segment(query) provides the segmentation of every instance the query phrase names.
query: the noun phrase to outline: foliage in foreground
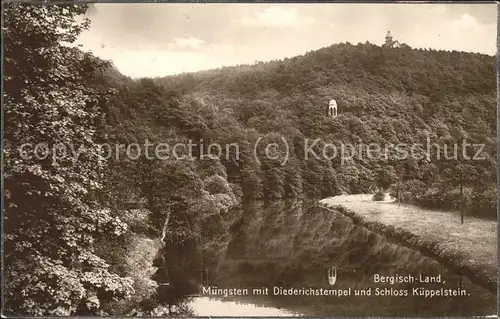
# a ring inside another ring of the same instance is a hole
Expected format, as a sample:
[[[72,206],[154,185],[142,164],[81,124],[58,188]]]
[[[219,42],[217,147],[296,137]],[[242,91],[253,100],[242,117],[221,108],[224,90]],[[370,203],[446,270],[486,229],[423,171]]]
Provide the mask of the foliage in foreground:
[[[4,64],[5,70],[4,113],[6,118],[4,133],[4,179],[5,185],[4,238],[6,307],[4,311],[27,316],[51,315],[100,314],[101,303],[129,296],[132,291],[132,281],[110,271],[108,263],[96,254],[94,247],[95,241],[122,236],[128,227],[111,209],[102,206],[97,195],[102,189],[104,163],[99,161],[97,145],[102,124],[102,105],[107,102],[108,90],[91,85],[94,75],[108,66],[89,54],[63,44],[72,42],[88,25],[88,21],[77,22],[75,17],[86,12],[86,5],[39,5],[11,3],[4,6]],[[36,157],[32,154],[20,155],[19,148],[27,142],[32,149],[40,143],[40,152],[47,151],[47,156]],[[59,144],[79,151],[78,162],[71,156],[62,157]],[[55,162],[52,156],[61,156]]]

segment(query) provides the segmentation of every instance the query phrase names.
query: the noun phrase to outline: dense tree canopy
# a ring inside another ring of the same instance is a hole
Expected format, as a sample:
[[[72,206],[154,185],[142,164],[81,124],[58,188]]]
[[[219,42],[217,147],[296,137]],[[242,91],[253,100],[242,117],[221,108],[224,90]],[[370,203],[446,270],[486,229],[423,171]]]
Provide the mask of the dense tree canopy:
[[[149,85],[156,85],[158,90],[178,95],[182,101],[176,109],[166,108],[159,112],[176,112],[174,117],[166,117],[168,124],[177,123],[182,133],[191,138],[219,141],[247,141],[252,146],[257,139],[271,136],[286,138],[290,159],[284,167],[277,161],[252,162],[249,156],[236,162],[222,161],[228,170],[228,179],[243,186],[245,197],[280,198],[301,193],[314,196],[328,196],[342,192],[353,193],[368,192],[378,188],[387,188],[398,181],[412,194],[407,199],[417,203],[441,207],[458,208],[457,199],[450,199],[451,194],[461,185],[471,191],[467,199],[469,214],[496,216],[495,207],[486,205],[494,200],[491,196],[496,181],[494,176],[496,128],[494,58],[489,55],[427,49],[415,50],[407,46],[396,48],[383,48],[369,43],[356,45],[341,43],[289,59],[219,69],[154,79]],[[451,182],[449,167],[456,167],[455,161],[438,158],[439,149],[447,147],[448,151],[465,140],[469,145],[467,152],[475,153],[483,144],[482,157],[469,163],[475,173],[457,183]],[[383,150],[389,145],[406,145],[406,151],[389,148],[377,158],[370,158],[364,148],[352,158],[329,158],[320,151],[334,144],[339,150],[342,145],[354,146],[375,144]],[[304,151],[308,140],[318,139],[322,141],[313,147],[319,158],[305,160]],[[333,98],[339,103],[339,116],[333,119],[325,115],[328,101]],[[142,81],[129,84],[141,91]],[[415,189],[416,181],[424,182],[426,187]],[[411,146],[416,149],[408,154]],[[443,185],[449,186],[445,192]]]
[[[75,17],[86,11],[86,5],[34,5],[11,3],[4,7],[4,116],[4,161],[5,203],[4,220],[5,240],[6,310],[25,315],[55,315],[96,314],[100,309],[100,303],[127,296],[132,290],[131,281],[108,271],[109,265],[94,252],[93,243],[104,236],[121,236],[126,230],[126,225],[108,209],[99,205],[97,193],[102,187],[102,164],[99,160],[96,140],[103,121],[101,107],[107,100],[107,88],[92,86],[93,76],[108,66],[91,55],[64,45],[74,41],[78,34],[88,26],[88,21],[77,22]],[[80,157],[76,161],[74,156],[63,156],[63,147],[77,151]],[[28,144],[27,150],[33,150],[38,145],[39,155],[20,152],[22,144]]]

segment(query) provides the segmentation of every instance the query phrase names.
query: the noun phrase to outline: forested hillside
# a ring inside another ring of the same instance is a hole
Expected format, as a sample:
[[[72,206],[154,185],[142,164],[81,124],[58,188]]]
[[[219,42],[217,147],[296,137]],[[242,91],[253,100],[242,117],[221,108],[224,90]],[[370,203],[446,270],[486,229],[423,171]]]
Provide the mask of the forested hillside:
[[[242,186],[244,198],[279,198],[305,195],[323,197],[341,193],[363,193],[398,185],[404,200],[434,207],[459,208],[459,188],[463,189],[466,208],[470,214],[496,216],[494,160],[496,127],[494,57],[480,54],[429,50],[415,50],[405,46],[398,48],[383,48],[369,43],[354,45],[345,42],[289,59],[220,69],[155,79],[142,79],[121,87],[122,95],[109,111],[116,124],[132,121],[122,133],[141,139],[154,137],[158,142],[173,131],[186,138],[201,142],[206,146],[211,140],[220,144],[236,143],[247,150],[238,160],[220,158],[227,171],[229,181]],[[305,151],[317,138],[321,139],[314,148],[316,154],[322,155],[327,144],[337,145],[339,154],[342,145],[366,145],[374,143],[382,149],[390,145],[424,145],[412,156],[398,156],[394,152],[385,157],[369,158],[364,150],[342,159],[340,155],[332,156],[331,150],[319,158],[305,157]],[[281,165],[286,154],[275,160],[259,157],[260,166],[249,154],[258,137],[281,144],[280,150],[284,153],[283,136],[291,152],[286,165]],[[339,105],[339,116],[333,119],[325,115],[329,99],[336,99]],[[482,146],[463,146],[464,139],[468,144],[484,144],[480,158],[472,159]],[[438,157],[434,144],[447,150]],[[428,143],[431,147],[430,158],[425,157]]]

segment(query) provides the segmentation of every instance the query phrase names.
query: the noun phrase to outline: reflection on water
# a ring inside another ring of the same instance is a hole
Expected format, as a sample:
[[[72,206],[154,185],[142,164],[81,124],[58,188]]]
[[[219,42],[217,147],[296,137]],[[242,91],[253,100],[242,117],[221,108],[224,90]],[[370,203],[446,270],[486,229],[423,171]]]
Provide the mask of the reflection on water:
[[[223,242],[213,246],[218,248],[217,259],[206,273],[204,284],[224,289],[245,288],[251,290],[268,288],[269,294],[260,295],[232,296],[230,300],[210,299],[205,294],[191,301],[191,306],[196,314],[225,316],[242,315],[265,316],[285,316],[295,312],[310,316],[456,316],[487,315],[496,312],[496,295],[470,282],[465,278],[450,271],[444,266],[414,250],[389,242],[383,237],[353,224],[350,219],[341,214],[320,207],[314,202],[291,200],[270,203],[254,202],[246,204],[226,219],[229,235],[220,237]],[[286,296],[272,293],[274,287],[294,288],[367,290],[371,288],[372,295],[324,296]],[[382,276],[409,275],[417,277],[421,274],[432,276],[441,275],[445,283],[374,283],[374,274]],[[438,297],[428,298],[412,295],[412,289],[421,287],[428,289],[465,289],[468,295],[455,297]],[[327,273],[333,264],[336,268],[337,279],[334,286],[330,286]],[[376,289],[390,291],[389,295],[375,295]],[[409,293],[401,298],[401,290]]]
[[[188,304],[192,310],[195,316],[264,316],[281,317],[281,316],[288,317],[297,316],[299,315],[292,312],[270,307],[258,306],[254,304],[235,301],[224,301],[213,298],[205,297],[196,297],[190,302]]]

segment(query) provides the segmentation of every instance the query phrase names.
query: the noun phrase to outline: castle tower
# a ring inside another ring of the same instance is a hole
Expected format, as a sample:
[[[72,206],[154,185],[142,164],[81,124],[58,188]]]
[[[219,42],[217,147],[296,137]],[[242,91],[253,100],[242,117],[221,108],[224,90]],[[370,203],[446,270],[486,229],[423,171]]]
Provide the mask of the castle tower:
[[[388,31],[385,38],[385,45],[389,47],[392,47],[393,43],[393,38],[390,32],[391,31]]]
[[[383,46],[383,47],[392,48],[397,48],[401,47],[401,43],[397,40],[393,40],[393,38],[390,31],[388,31],[385,38],[385,43]]]

